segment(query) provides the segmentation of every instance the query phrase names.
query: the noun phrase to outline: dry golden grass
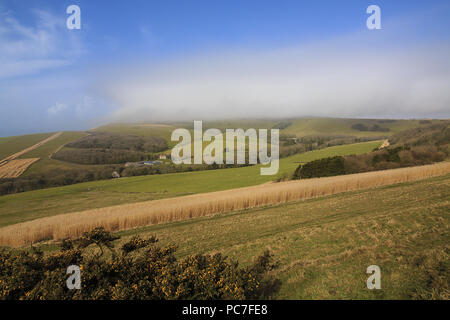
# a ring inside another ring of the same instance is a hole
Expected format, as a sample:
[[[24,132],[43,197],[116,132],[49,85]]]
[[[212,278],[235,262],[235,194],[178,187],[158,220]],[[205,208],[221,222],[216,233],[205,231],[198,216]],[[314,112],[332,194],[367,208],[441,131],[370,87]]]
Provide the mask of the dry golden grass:
[[[250,187],[165,199],[116,206],[71,213],[38,219],[5,227],[0,230],[0,245],[18,246],[48,239],[59,239],[78,237],[84,232],[98,226],[102,226],[111,231],[122,230],[154,224],[176,221],[237,210],[329,195],[349,191],[383,186],[397,183],[413,181],[450,173],[450,162],[445,162],[437,164],[341,176],[275,183],[271,183]]]
[[[63,132],[59,132],[35,144],[34,145],[24,149],[1,160],[0,161],[0,166],[4,165],[8,162],[15,159],[28,152],[38,148],[39,147],[52,140],[60,136]]]
[[[30,158],[28,159],[20,159],[12,160],[1,166],[0,167],[0,179],[16,178],[20,176],[30,165],[39,160],[39,158]]]

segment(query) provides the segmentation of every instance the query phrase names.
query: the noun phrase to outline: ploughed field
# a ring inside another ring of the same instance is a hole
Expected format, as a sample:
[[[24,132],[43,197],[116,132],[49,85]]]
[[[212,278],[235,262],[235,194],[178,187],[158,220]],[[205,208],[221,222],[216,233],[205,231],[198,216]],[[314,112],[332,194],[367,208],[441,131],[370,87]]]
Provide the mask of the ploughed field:
[[[0,179],[12,178],[16,178],[20,176],[30,165],[39,160],[39,158],[29,158],[27,159],[19,159],[11,160],[6,162],[2,165],[0,165]]]
[[[40,158],[36,158],[16,159],[32,151],[41,147],[47,143],[59,137],[63,132],[58,132],[32,145],[14,153],[9,155],[5,158],[0,160],[0,179],[7,179],[16,178],[23,174],[27,168],[36,162],[40,160]],[[31,136],[26,136],[26,140],[21,137],[14,139],[10,139],[14,142],[19,142],[16,140],[23,140],[22,143],[30,143],[34,139],[42,135],[29,135]]]

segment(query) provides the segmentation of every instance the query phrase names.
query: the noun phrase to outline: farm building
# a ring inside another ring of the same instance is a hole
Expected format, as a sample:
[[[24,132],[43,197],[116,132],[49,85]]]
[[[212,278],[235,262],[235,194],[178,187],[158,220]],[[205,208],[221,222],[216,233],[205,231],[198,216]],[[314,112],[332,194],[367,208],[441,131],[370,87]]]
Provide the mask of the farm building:
[[[141,161],[139,162],[129,162],[125,163],[125,167],[139,167],[153,165],[158,165],[162,163],[161,161]]]
[[[112,172],[112,178],[120,178],[120,174],[116,171]]]
[[[161,161],[144,161],[143,164],[146,165],[158,165],[162,163]]]

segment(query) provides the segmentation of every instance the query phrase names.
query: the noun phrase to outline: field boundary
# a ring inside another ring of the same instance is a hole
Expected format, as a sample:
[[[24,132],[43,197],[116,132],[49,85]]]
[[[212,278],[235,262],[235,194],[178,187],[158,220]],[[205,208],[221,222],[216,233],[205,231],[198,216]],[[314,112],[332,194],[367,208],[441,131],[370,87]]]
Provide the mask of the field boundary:
[[[14,160],[19,157],[28,152],[36,149],[48,142],[55,139],[60,136],[63,132],[58,132],[47,138],[31,146],[11,155],[1,160],[0,161],[0,166],[2,166],[9,162],[9,161]]]
[[[315,198],[350,191],[360,190],[429,178],[450,173],[450,161],[431,165],[387,170],[332,177],[320,178],[274,183],[270,183],[249,187],[149,201],[134,203],[51,216],[0,228],[0,245],[18,246],[51,239],[57,240],[78,237],[84,232],[98,226],[102,226],[111,231],[125,230],[155,224],[178,221],[221,213],[282,203],[304,199]]]
[[[16,159],[6,162],[4,165],[0,166],[0,179],[5,179],[16,178],[23,174],[27,168],[37,161],[41,159],[39,158],[28,158],[26,159]]]

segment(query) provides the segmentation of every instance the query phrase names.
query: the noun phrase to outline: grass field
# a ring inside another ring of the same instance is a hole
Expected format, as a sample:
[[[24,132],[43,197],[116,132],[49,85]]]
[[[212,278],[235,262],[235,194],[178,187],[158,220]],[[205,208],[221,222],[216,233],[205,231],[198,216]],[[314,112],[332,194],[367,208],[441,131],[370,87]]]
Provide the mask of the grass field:
[[[110,231],[124,230],[142,226],[171,222],[245,209],[270,205],[303,199],[314,198],[354,190],[360,190],[378,186],[383,186],[397,183],[414,181],[450,173],[450,162],[445,162],[431,165],[361,173],[350,175],[272,183],[249,187],[187,196],[183,197],[159,200],[109,207],[53,216],[8,226],[0,229],[0,244],[16,246],[34,243],[49,239],[57,240],[80,237],[84,233],[101,226]]]
[[[294,119],[292,125],[280,131],[283,133],[293,135],[300,137],[310,135],[345,135],[361,137],[380,136],[389,136],[403,130],[429,125],[430,124],[421,124],[419,120],[396,120],[393,122],[386,122],[382,120],[366,119],[346,119],[324,118],[312,118],[308,119]],[[359,123],[364,124],[368,126],[377,124],[381,127],[391,129],[387,132],[358,131],[351,128],[352,125]],[[436,123],[440,120],[430,120],[430,123]]]
[[[83,132],[63,132],[63,134],[51,141],[32,151],[28,152],[19,158],[40,158],[40,160],[31,166],[25,173],[25,175],[30,174],[36,173],[40,173],[44,171],[50,171],[56,168],[65,169],[75,167],[82,167],[82,166],[66,162],[50,159],[51,155],[60,148],[67,143],[75,141],[85,136],[87,134]]]
[[[19,136],[3,138],[1,138],[0,143],[0,160],[1,160],[7,157],[31,146],[51,136],[53,133],[44,133],[40,134],[35,134]]]
[[[450,175],[426,180],[346,193],[271,207],[243,211],[136,229],[117,233],[123,237],[117,242],[122,243],[135,234],[143,236],[156,235],[163,245],[173,243],[178,245],[178,256],[183,257],[191,254],[220,252],[246,264],[269,248],[281,265],[273,274],[282,280],[282,286],[276,298],[295,299],[406,299],[416,298],[427,299],[434,298],[449,299],[449,277],[450,263],[449,254],[450,232]],[[381,290],[367,290],[366,285],[366,268],[373,263],[381,267]]]
[[[11,136],[9,137],[0,137],[0,145],[7,142],[8,141],[14,138],[15,137]]]
[[[249,167],[226,169],[191,172],[161,175],[143,176],[91,182],[9,195],[0,197],[0,226],[4,226],[48,216],[58,214],[121,204],[172,197],[183,195],[230,189],[255,185],[267,182],[277,178],[273,176],[260,176],[259,165]],[[297,155],[280,160],[280,170],[278,176],[285,174],[292,174],[299,162],[305,162],[325,157],[336,155],[358,154],[368,152],[380,145],[380,141],[327,148]],[[38,166],[39,162],[30,167]]]
[[[149,137],[151,136],[155,136],[164,138],[167,142],[170,147],[176,144],[171,142],[171,135],[173,131],[178,127],[168,124],[157,124],[141,123],[143,124],[135,123],[131,124],[123,123],[114,123],[98,127],[90,131],[97,132],[104,132],[120,134],[133,135]]]
[[[216,128],[224,132],[226,128],[233,129],[242,128],[244,129],[253,128],[257,129],[262,128],[270,129],[280,127],[280,125],[287,125],[287,127],[281,126],[280,134],[285,134],[294,135],[298,137],[313,135],[342,135],[362,137],[368,137],[389,136],[400,131],[439,122],[439,120],[429,120],[429,123],[421,123],[420,120],[393,120],[330,118],[293,118],[295,119],[273,120],[239,120],[203,121],[203,128]],[[142,136],[163,136],[170,144],[170,136],[172,131],[177,128],[185,128],[191,130],[193,127],[193,122],[180,122],[182,123],[164,124],[150,124],[122,123],[110,124],[93,129],[92,131],[139,135]],[[389,129],[391,131],[385,132],[359,131],[351,128],[352,125],[359,123],[369,126],[377,124],[381,127]]]
[[[178,127],[168,124],[134,123],[114,123],[105,125],[93,129],[90,131],[97,132],[104,132],[113,133],[134,135],[143,136],[158,136],[165,137],[169,139],[172,131]]]
[[[274,128],[281,127],[280,133],[299,137],[311,135],[321,135],[336,136],[341,135],[363,137],[385,137],[402,130],[427,125],[417,120],[388,120],[356,119],[308,118],[272,120],[240,120],[206,121],[202,124],[204,129],[214,127],[223,131],[227,128]],[[170,140],[171,134],[175,128],[186,128],[192,131],[193,122],[184,122],[182,123],[163,124],[141,123],[120,123],[108,124],[91,130],[95,132],[103,132],[144,136],[155,136],[164,137],[171,148],[178,143]],[[40,158],[41,160],[31,166],[24,174],[47,172],[57,169],[69,168],[77,165],[66,162],[48,159],[51,154],[69,142],[73,142],[85,136],[87,132],[64,132],[62,136],[33,151],[21,156],[21,158]],[[20,151],[50,136],[51,133],[0,138],[0,159]],[[360,123],[370,126],[376,124],[391,130],[388,132],[357,131],[351,128],[354,123]],[[440,120],[430,120],[429,122],[437,122]],[[204,141],[203,146],[209,144]],[[167,154],[168,150],[161,153]]]
[[[279,268],[271,273],[282,281],[279,292],[274,296],[278,299],[450,299],[449,278],[450,263],[449,254],[450,233],[448,227],[450,223],[450,174],[444,176],[418,181],[344,193],[268,207],[258,208],[117,232],[122,238],[114,242],[117,248],[137,234],[144,238],[154,234],[160,241],[161,246],[175,244],[178,248],[176,255],[180,258],[199,253],[207,254],[222,253],[246,265],[268,248],[279,263]],[[366,285],[366,267],[375,264],[381,268],[381,290],[367,290]],[[53,252],[59,247],[52,243],[39,246],[46,252]]]

